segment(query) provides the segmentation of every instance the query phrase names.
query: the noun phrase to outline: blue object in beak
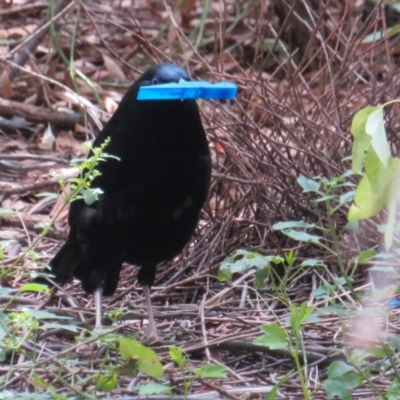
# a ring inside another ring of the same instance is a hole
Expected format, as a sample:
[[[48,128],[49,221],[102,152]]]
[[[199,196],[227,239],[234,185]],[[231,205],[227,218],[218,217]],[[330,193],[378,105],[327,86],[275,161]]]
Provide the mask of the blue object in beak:
[[[177,83],[160,84],[140,87],[137,97],[137,100],[172,100],[195,99],[220,99],[231,100],[235,98],[237,91],[237,87],[235,84],[228,82],[221,82],[212,84],[204,81],[181,81]]]

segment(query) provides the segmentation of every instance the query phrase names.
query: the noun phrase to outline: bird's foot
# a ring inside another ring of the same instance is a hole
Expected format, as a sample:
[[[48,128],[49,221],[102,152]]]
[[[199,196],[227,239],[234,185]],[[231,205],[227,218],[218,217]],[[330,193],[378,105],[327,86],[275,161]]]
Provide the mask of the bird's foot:
[[[160,340],[160,338],[158,334],[158,332],[155,326],[151,326],[151,324],[148,324],[142,334],[142,341],[149,344]]]

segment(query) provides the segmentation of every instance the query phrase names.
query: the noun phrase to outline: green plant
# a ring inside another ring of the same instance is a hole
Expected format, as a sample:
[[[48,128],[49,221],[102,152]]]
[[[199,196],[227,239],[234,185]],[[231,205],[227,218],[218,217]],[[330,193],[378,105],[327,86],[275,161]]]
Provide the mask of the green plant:
[[[339,192],[341,188],[349,188],[353,189],[355,185],[346,179],[350,176],[352,172],[348,171],[341,176],[330,179],[324,178],[320,178],[314,180],[301,176],[297,180],[303,189],[303,193],[314,193],[318,195],[317,199],[313,200],[314,203],[324,203],[326,209],[327,227],[322,226],[312,223],[307,223],[303,221],[293,221],[281,222],[273,225],[273,229],[281,232],[292,239],[298,241],[312,244],[324,250],[329,254],[332,254],[337,260],[342,276],[351,292],[354,297],[358,297],[353,287],[352,282],[354,270],[349,275],[347,271],[340,246],[341,235],[349,226],[345,226],[339,230],[335,227],[334,219],[334,214],[345,205],[349,203],[353,200],[354,190],[347,191],[343,194]],[[317,260],[308,260],[307,265],[322,266],[324,264]],[[310,234],[305,231],[310,230],[323,232],[326,235]]]
[[[312,203],[325,205],[326,214],[326,226],[302,221],[287,221],[274,224],[272,228],[294,240],[318,247],[335,258],[340,269],[341,276],[333,278],[333,282],[326,282],[312,292],[314,297],[331,303],[331,307],[326,307],[318,312],[334,312],[341,318],[342,330],[346,335],[348,318],[355,320],[363,315],[370,319],[374,317],[382,317],[382,310],[367,305],[360,310],[335,304],[336,292],[337,288],[345,286],[349,289],[354,299],[361,299],[353,287],[353,278],[359,266],[368,263],[380,256],[374,249],[362,250],[352,261],[352,269],[347,267],[348,263],[344,259],[340,245],[344,232],[358,227],[358,221],[374,217],[383,210],[387,210],[387,222],[383,229],[386,249],[389,250],[399,229],[396,214],[397,203],[400,197],[400,159],[391,156],[383,118],[383,109],[393,102],[389,102],[380,107],[366,107],[354,115],[351,131],[355,139],[352,152],[352,171],[348,171],[341,176],[328,179],[323,176],[312,180],[301,175],[297,181],[305,193],[315,194],[317,198]],[[386,338],[377,330],[377,345],[359,349],[355,349],[345,343],[345,348],[341,351],[348,361],[334,361],[327,370],[328,376],[324,383],[328,399],[338,396],[342,399],[350,399],[352,390],[366,381],[379,398],[397,398],[399,391],[400,374],[397,367],[398,361],[397,353],[399,340],[395,335]],[[295,276],[297,271],[307,267],[318,267],[327,268],[324,262],[317,259],[308,259],[297,265],[293,249],[281,257],[266,256],[244,250],[239,250],[224,260],[219,270],[219,277],[221,281],[231,280],[233,273],[244,272],[255,266],[256,284],[259,287],[263,285],[266,276],[273,277],[271,289],[283,293],[288,282]],[[289,330],[281,323],[272,323],[261,327],[263,334],[253,343],[275,349],[287,348],[294,361],[304,398],[311,398],[313,393],[307,386],[307,360],[302,332],[304,323],[315,314],[316,306],[308,306],[306,302],[297,307],[286,298],[290,312]],[[371,379],[374,367],[371,363],[372,358],[381,371],[393,370],[395,377],[386,397]],[[348,213],[348,224],[338,228],[334,218],[339,211]],[[375,290],[374,295],[379,294],[379,299],[385,299],[393,293],[393,287],[389,292],[386,288],[380,291]],[[278,264],[284,267],[284,273],[277,276],[274,270]],[[348,179],[361,174],[360,184],[356,185]]]
[[[304,399],[310,399],[312,395],[307,386],[306,378],[308,374],[307,371],[307,358],[303,339],[302,328],[303,324],[311,318],[316,306],[308,306],[306,302],[303,302],[299,308],[293,304],[290,304],[289,331],[285,330],[282,326],[277,323],[275,323],[260,326],[264,336],[259,337],[254,340],[254,343],[272,349],[278,349],[287,348],[295,363],[297,373],[299,377]]]
[[[250,269],[255,268],[256,286],[259,287],[264,287],[266,277],[274,274],[274,267],[284,264],[285,259],[279,256],[268,256],[262,255],[256,252],[253,252],[242,249],[238,249],[232,254],[225,258],[223,262],[222,262],[218,271],[218,278],[220,282],[230,281],[235,273],[247,272]]]
[[[378,107],[369,106],[357,112],[352,120],[351,132],[354,138],[354,143],[352,153],[352,164],[353,172],[360,173],[363,167],[365,171],[355,193],[354,202],[350,208],[348,216],[349,221],[356,221],[373,217],[386,207],[388,214],[387,221],[384,232],[385,243],[387,251],[392,246],[396,223],[396,206],[400,196],[399,184],[400,180],[400,159],[391,156],[390,148],[386,132],[383,112],[384,108],[395,102],[399,102],[400,100],[395,100]]]
[[[171,358],[178,366],[181,372],[183,378],[184,384],[184,399],[186,399],[189,394],[194,381],[197,376],[203,378],[211,378],[215,379],[219,378],[221,379],[226,378],[226,374],[227,368],[222,365],[211,364],[207,364],[200,368],[196,369],[194,374],[190,373],[188,374],[186,370],[188,365],[188,360],[186,355],[181,347],[173,346],[169,346],[169,354]]]

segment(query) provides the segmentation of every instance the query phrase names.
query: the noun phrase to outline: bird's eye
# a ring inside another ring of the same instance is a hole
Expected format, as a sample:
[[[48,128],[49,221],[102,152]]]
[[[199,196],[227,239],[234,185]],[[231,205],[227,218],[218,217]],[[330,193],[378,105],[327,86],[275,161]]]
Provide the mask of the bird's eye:
[[[151,84],[153,85],[157,85],[159,82],[158,78],[154,77],[153,79],[152,77]]]

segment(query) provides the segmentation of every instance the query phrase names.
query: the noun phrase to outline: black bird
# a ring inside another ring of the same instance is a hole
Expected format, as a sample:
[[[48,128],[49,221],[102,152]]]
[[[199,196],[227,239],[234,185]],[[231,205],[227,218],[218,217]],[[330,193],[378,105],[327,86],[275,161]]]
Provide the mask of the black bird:
[[[124,262],[140,266],[137,278],[143,288],[147,304],[149,324],[145,334],[149,341],[157,337],[150,297],[150,288],[154,283],[157,263],[173,259],[189,241],[196,227],[201,210],[207,198],[211,173],[211,163],[208,145],[196,101],[188,100],[137,101],[138,89],[143,86],[190,80],[187,71],[178,65],[165,63],[156,65],[150,68],[134,82],[123,98],[118,108],[95,141],[93,147],[100,146],[108,136],[111,140],[105,151],[120,160],[110,158],[98,165],[97,170],[102,174],[95,178],[91,186],[103,190],[98,200],[89,206],[82,200],[71,202],[68,221],[70,227],[69,238],[49,264],[56,282],[62,284],[74,277],[81,281],[82,287],[86,292],[95,293],[96,327],[101,327],[101,296],[112,296],[116,290],[119,279],[121,267]]]

